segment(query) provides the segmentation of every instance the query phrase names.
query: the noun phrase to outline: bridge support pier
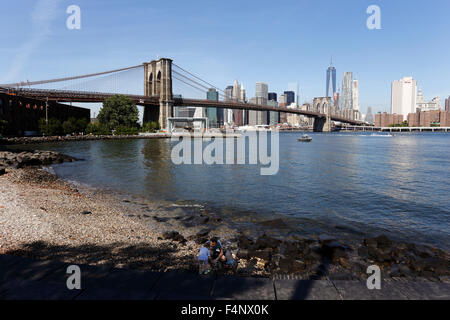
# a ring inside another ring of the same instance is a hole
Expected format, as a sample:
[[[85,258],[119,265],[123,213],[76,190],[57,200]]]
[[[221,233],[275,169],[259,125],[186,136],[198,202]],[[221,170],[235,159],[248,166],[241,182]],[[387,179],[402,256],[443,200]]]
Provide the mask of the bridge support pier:
[[[326,117],[318,117],[314,119],[313,130],[315,132],[331,132],[331,120],[328,114]]]
[[[160,105],[159,109],[154,107],[147,106],[144,110],[144,115],[143,122],[154,121],[158,121],[162,130],[167,128],[167,118],[172,117],[173,104],[172,81],[172,59],[162,58],[161,59],[152,61],[148,63],[144,63],[144,94],[147,96],[159,96],[160,101]]]

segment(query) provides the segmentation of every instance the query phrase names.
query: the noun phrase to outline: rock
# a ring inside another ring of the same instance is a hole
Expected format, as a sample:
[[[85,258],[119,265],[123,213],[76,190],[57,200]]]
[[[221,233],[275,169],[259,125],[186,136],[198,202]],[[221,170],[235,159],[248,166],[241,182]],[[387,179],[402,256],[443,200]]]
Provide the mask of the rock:
[[[273,228],[280,229],[284,229],[288,228],[288,225],[280,218],[278,219],[270,220],[261,222],[260,224],[263,226]]]
[[[262,250],[262,249],[271,248],[275,249],[276,248],[280,245],[281,241],[277,239],[270,237],[265,234],[263,236],[259,237],[256,241],[254,246],[256,250],[257,249]]]
[[[393,243],[387,236],[383,235],[376,237],[375,239],[377,243],[377,247],[380,248],[386,248],[391,247]]]
[[[327,242],[323,243],[319,250],[322,256],[332,260],[337,261],[339,258],[348,259],[348,256],[346,252],[349,248],[335,241],[330,241],[332,242]]]
[[[4,167],[0,166],[0,176],[6,174],[6,169]]]
[[[253,240],[243,235],[242,235],[237,238],[238,243],[238,247],[241,249],[250,249],[252,248],[254,244]]]
[[[163,239],[168,240],[173,240],[179,242],[187,242],[187,240],[179,233],[175,231],[171,231],[169,232],[164,232],[162,236]]]
[[[335,240],[337,239],[333,236],[326,234],[322,234],[320,235],[319,235],[318,239],[320,243],[330,242]]]
[[[392,277],[403,277],[410,276],[412,275],[411,271],[408,266],[407,266],[403,264],[393,264],[391,267],[389,275]]]
[[[363,246],[363,247],[358,248],[358,254],[360,258],[364,259],[368,259],[369,257],[369,251],[367,247]]]
[[[90,211],[84,211],[80,214],[84,215],[88,215],[93,213]]]
[[[272,249],[271,248],[267,248],[263,250],[253,250],[248,252],[248,254],[249,256],[259,258],[268,261],[271,259],[272,251]]]
[[[306,270],[306,266],[304,262],[302,261],[292,259],[288,258],[281,258],[278,264],[278,268],[279,272],[288,274],[305,272],[304,271]]]

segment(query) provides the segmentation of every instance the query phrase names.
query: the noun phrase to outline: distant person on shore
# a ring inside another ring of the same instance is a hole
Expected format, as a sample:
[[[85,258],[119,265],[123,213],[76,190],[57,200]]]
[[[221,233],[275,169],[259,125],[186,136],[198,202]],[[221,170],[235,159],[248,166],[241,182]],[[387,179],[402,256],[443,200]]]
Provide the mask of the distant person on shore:
[[[210,268],[209,263],[210,253],[209,249],[203,246],[199,250],[198,260],[199,264],[199,274],[206,274],[210,272]]]

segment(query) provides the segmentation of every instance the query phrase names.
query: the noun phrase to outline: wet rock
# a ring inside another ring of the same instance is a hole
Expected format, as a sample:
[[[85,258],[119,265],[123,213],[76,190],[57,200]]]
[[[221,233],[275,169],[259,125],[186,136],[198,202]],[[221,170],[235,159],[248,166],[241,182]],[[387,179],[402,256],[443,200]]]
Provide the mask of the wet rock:
[[[188,241],[178,232],[176,231],[171,231],[167,232],[164,232],[162,236],[163,239],[168,240],[172,240],[183,243]]]
[[[169,219],[170,218],[162,217],[153,216],[153,219],[158,222],[167,222]]]
[[[276,219],[272,220],[264,221],[260,223],[261,225],[266,227],[280,229],[284,229],[288,228],[288,225],[281,219]]]
[[[324,243],[334,241],[337,239],[335,237],[327,234],[322,234],[320,235],[319,235],[318,239],[320,243]]]
[[[280,245],[281,241],[277,239],[270,237],[265,234],[263,236],[259,237],[256,241],[254,246],[256,250],[257,249],[262,250],[262,249],[271,248],[275,249],[276,248]]]
[[[304,272],[306,269],[306,264],[302,261],[292,259],[288,258],[281,258],[278,265],[278,270],[279,272],[287,274],[300,273]]]
[[[253,250],[248,252],[248,254],[249,256],[259,258],[268,261],[271,259],[272,251],[272,249],[270,248],[266,248],[263,250]]]
[[[392,277],[401,277],[412,276],[412,273],[408,266],[403,264],[393,264],[390,269],[390,271],[389,275]]]
[[[241,249],[247,249],[247,250],[252,248],[254,244],[253,240],[243,235],[242,235],[237,238],[238,246]]]
[[[358,248],[358,256],[363,259],[367,259],[371,256],[369,256],[369,251],[367,247],[363,246],[363,247]]]

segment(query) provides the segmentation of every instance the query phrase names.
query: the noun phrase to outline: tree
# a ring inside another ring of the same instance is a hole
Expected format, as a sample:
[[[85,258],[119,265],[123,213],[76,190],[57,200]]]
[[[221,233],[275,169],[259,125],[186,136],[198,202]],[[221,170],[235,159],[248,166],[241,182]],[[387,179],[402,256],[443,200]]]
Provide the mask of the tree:
[[[39,131],[47,136],[52,136],[61,135],[63,132],[63,128],[60,121],[56,119],[52,118],[48,120],[48,125],[45,118],[41,118],[39,121]]]
[[[87,125],[86,132],[86,133],[96,135],[110,135],[111,133],[109,129],[105,126],[98,123],[90,123]]]
[[[153,133],[160,129],[159,123],[156,121],[149,121],[151,122],[147,122],[143,125],[142,130],[144,132],[149,132]]]
[[[65,121],[64,121],[62,125],[64,133],[67,134],[71,134],[75,132],[76,130],[76,119],[72,117]]]
[[[115,129],[121,127],[138,127],[138,123],[139,113],[137,108],[134,102],[129,98],[125,96],[121,95],[114,95],[104,101],[103,105],[98,115],[98,120],[100,124],[105,126],[111,129]]]
[[[6,133],[8,129],[8,122],[5,120],[1,120],[0,118],[0,135],[2,134],[6,134]]]

